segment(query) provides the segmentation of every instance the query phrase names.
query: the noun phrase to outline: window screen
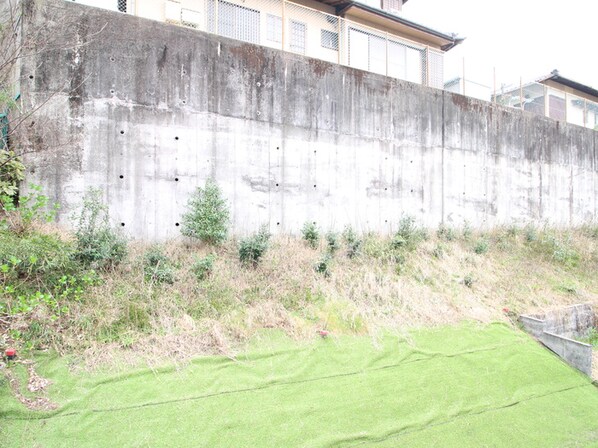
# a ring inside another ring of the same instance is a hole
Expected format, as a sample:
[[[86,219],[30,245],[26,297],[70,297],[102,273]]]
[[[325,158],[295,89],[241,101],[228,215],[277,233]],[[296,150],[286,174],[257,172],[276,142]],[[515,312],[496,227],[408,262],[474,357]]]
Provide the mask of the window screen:
[[[326,30],[321,30],[321,45],[322,47],[334,50],[338,50],[338,33]]]
[[[292,20],[290,22],[290,50],[298,53],[305,54],[306,46],[306,24]]]
[[[267,17],[267,40],[280,43],[282,42],[282,18],[274,15],[268,14]]]

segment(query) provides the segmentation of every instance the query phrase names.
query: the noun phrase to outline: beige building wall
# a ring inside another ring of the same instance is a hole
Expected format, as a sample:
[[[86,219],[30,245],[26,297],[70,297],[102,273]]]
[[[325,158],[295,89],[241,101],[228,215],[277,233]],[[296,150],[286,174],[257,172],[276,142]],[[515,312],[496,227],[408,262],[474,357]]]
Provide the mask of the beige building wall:
[[[195,29],[308,56],[418,83],[426,83],[427,64],[435,64],[435,70],[442,77],[442,53],[437,44],[408,36],[408,41],[394,30],[365,20],[359,17],[347,16],[348,21],[335,15],[335,8],[313,0],[298,0],[293,3],[273,0],[127,0],[128,13],[154,20],[191,26]],[[98,6],[97,2],[114,6],[106,8],[116,10],[117,0],[76,0],[80,3]],[[426,45],[438,52],[426,64],[425,57]],[[371,6],[382,7],[381,0],[372,0]],[[436,86],[442,88],[442,79]],[[395,6],[403,1],[395,0]]]

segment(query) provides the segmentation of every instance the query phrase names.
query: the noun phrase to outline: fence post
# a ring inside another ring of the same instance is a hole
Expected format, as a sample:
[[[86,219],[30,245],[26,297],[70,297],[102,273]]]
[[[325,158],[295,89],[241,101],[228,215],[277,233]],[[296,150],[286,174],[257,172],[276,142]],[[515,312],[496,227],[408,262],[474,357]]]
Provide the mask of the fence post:
[[[586,127],[587,127],[587,99],[584,98],[584,103],[583,120],[583,126]]]
[[[463,88],[462,89],[462,94],[465,95],[466,88],[465,87],[465,59],[463,56],[462,63],[462,84]]]
[[[430,50],[429,46],[426,46],[426,86],[430,86]]]
[[[388,67],[389,54],[388,47],[388,32],[385,32],[385,72],[386,76],[389,76]]]
[[[338,35],[337,42],[337,60],[339,65],[342,64],[342,19],[341,17],[337,17],[337,31]]]
[[[544,97],[545,101],[544,108],[545,114],[544,112],[545,117],[549,117],[550,115],[550,110],[549,112],[550,107],[549,96],[549,91],[547,86],[545,85],[543,86],[544,90]]]
[[[284,0],[282,2],[282,10],[281,14],[282,26],[282,34],[281,38],[282,44],[282,51],[285,51],[286,31],[286,1]]]
[[[523,97],[523,89],[522,78],[520,75],[520,92],[519,90],[520,98],[520,109],[523,110],[524,110]]]
[[[218,35],[219,33],[219,0],[214,0],[214,34]]]
[[[497,101],[496,94],[496,67],[493,67],[493,92],[492,99],[493,97],[493,102],[495,105]]]

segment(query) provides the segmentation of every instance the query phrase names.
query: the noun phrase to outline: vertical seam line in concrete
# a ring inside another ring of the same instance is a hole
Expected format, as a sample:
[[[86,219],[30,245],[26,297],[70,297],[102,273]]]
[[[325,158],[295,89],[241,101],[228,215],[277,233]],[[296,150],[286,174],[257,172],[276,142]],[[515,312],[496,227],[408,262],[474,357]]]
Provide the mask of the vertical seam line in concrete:
[[[570,171],[569,178],[569,226],[572,226],[573,222],[573,207],[574,209],[573,200],[573,187],[574,183],[573,179],[574,173],[574,169],[573,146],[573,137],[569,133],[569,162],[570,168],[569,166]]]
[[[445,118],[445,91],[442,91],[442,122],[441,127],[442,131],[441,144],[441,223],[444,224],[445,220],[445,125],[446,127]]]

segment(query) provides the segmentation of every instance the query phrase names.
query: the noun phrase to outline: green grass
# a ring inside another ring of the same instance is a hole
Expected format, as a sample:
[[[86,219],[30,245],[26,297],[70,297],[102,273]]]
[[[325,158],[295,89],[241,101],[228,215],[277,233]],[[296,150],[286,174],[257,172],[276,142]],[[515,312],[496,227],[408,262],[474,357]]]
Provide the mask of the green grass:
[[[598,446],[598,390],[588,379],[565,364],[523,334],[501,324],[482,326],[469,325],[422,330],[402,336],[386,335],[374,344],[368,337],[331,337],[302,345],[267,333],[235,359],[224,357],[202,357],[185,366],[138,370],[120,374],[69,374],[66,359],[42,354],[38,359],[38,373],[55,381],[48,394],[60,407],[56,412],[40,413],[25,410],[11,395],[5,380],[0,386],[0,439],[5,447],[300,447],[429,447],[475,447],[482,446],[535,447]]]

